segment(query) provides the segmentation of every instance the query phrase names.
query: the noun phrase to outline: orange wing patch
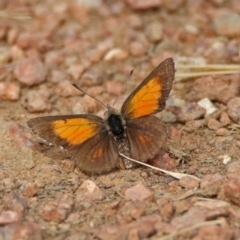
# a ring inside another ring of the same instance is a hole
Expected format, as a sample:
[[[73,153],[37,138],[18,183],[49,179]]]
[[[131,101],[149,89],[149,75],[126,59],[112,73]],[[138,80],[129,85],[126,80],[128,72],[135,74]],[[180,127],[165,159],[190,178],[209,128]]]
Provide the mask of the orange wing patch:
[[[127,108],[126,113],[131,116],[132,119],[136,118],[154,113],[158,108],[159,106],[159,100],[161,97],[162,92],[161,94],[162,87],[158,77],[155,77],[151,79],[137,91],[129,103],[129,105]]]
[[[71,119],[61,120],[57,120],[52,122],[52,128],[54,132],[58,137],[67,141],[72,145],[78,145],[84,142],[96,134],[99,129],[99,125],[97,122],[90,119],[82,118],[73,118]]]

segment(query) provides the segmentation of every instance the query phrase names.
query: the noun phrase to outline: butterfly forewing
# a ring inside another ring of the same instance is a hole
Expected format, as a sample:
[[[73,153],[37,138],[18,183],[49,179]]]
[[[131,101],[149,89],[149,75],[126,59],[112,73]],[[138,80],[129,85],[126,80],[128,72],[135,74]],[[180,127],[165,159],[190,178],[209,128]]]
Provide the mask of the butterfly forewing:
[[[133,119],[149,115],[161,111],[165,108],[166,101],[171,90],[175,72],[173,58],[168,58],[163,62],[156,67],[138,87],[132,92],[124,103],[121,110],[123,117]]]
[[[46,151],[49,156],[53,156],[56,151],[55,146],[61,146],[67,150],[68,155],[72,158],[81,169],[87,172],[101,172],[108,171],[116,166],[118,157],[117,148],[117,144],[111,135],[109,135],[102,118],[94,115],[76,115],[54,116],[41,117],[32,119],[28,121],[29,128],[32,128],[33,132],[37,134],[44,139],[54,144],[51,148],[47,147]]]

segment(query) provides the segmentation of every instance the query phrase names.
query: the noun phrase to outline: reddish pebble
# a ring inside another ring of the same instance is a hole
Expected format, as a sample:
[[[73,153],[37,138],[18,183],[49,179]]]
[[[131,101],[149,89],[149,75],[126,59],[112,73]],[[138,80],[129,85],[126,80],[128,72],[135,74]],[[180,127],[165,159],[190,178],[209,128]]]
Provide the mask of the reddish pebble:
[[[236,98],[232,98],[228,103],[227,106],[228,108],[227,113],[229,116],[234,122],[239,124],[240,122],[240,97],[234,97]]]
[[[103,200],[105,196],[101,189],[92,181],[90,180],[85,180],[81,186],[80,186],[76,192],[76,202],[91,202]]]
[[[240,177],[233,177],[229,179],[224,183],[224,192],[226,197],[231,201],[237,205],[240,206]]]
[[[165,8],[169,11],[175,11],[177,10],[184,4],[185,0],[162,0],[162,4],[164,8]]]
[[[4,208],[7,209],[11,210],[18,213],[21,216],[23,216],[26,212],[28,208],[28,205],[26,201],[16,193],[12,192],[13,193],[10,193],[4,197]]]
[[[13,211],[2,211],[0,215],[0,225],[5,225],[13,223],[20,221],[20,217],[18,213]]]
[[[14,74],[18,81],[24,84],[29,86],[37,84],[39,84],[45,81],[46,76],[46,72],[45,68],[43,64],[39,59],[32,57],[33,58],[28,58],[19,60],[14,71]]]
[[[223,184],[224,178],[221,174],[217,173],[215,174],[210,174],[206,175],[202,178],[200,183],[200,187],[204,192],[206,196],[212,196],[217,195],[221,188]]]
[[[185,126],[188,131],[194,131],[204,126],[206,122],[205,123],[205,119],[201,119],[203,120],[194,120],[186,122]]]
[[[130,42],[129,50],[131,55],[135,57],[141,57],[145,55],[147,51],[146,45],[145,47],[142,43],[136,41],[131,43]]]
[[[142,184],[138,184],[136,185],[131,187],[125,190],[127,191],[124,192],[124,196],[126,200],[137,201],[152,201],[153,199],[153,193],[147,188],[143,185]]]
[[[5,100],[10,100],[15,101],[19,99],[20,95],[20,87],[17,85],[13,83],[4,82],[0,82],[0,99]]]
[[[72,84],[69,80],[62,80],[64,81],[59,81],[59,82],[55,90],[57,95],[61,96],[62,97],[66,97],[77,96],[82,94],[81,91],[77,90]]]
[[[73,201],[72,196],[71,196],[67,194],[61,194],[56,201],[52,201],[47,203],[40,212],[41,217],[45,220],[48,221],[53,221],[59,223],[65,220],[70,212],[73,206]]]
[[[229,130],[228,130],[225,128],[220,128],[215,132],[216,134],[216,136],[229,136],[230,134]]]
[[[123,84],[122,82],[113,80],[114,81],[108,81],[106,84],[107,91],[108,93],[116,96],[120,93],[121,93],[121,91],[123,88]]]
[[[195,120],[200,118],[203,117],[206,112],[207,111],[196,103],[191,103],[184,107],[178,115],[178,120],[183,122]]]
[[[84,71],[85,69],[83,65],[81,64],[74,64],[70,66],[67,71],[73,78],[76,82],[77,79],[78,81]]]
[[[179,201],[174,201],[173,204],[175,211],[176,214],[182,214],[182,213],[187,211],[191,206],[190,202],[186,200],[181,200]]]
[[[50,111],[51,109],[51,105],[49,101],[47,96],[39,91],[34,90],[27,92],[27,99],[28,105],[27,103],[27,108],[29,112],[39,112]]]
[[[223,224],[225,225],[219,226],[205,226],[199,229],[197,236],[194,237],[194,240],[200,240],[206,239],[216,240],[214,239],[221,240],[232,240],[234,235],[234,231],[227,225]]]
[[[142,10],[152,8],[160,7],[161,5],[161,0],[125,0],[128,5],[134,10]]]
[[[221,127],[221,123],[215,119],[213,118],[209,118],[208,121],[207,125],[210,130],[216,130],[220,128]]]
[[[240,75],[235,74],[237,75],[224,76],[216,75],[218,76],[209,77],[205,77],[199,78],[194,81],[194,84],[192,90],[189,94],[189,97],[191,101],[198,101],[204,98],[207,98],[211,100],[216,100],[218,101],[226,104],[230,99],[238,95],[238,90],[240,86]]]
[[[231,121],[227,113],[226,112],[222,112],[220,116],[220,119],[219,120],[222,126],[225,127],[231,124]]]
[[[166,220],[171,218],[174,212],[174,208],[172,204],[169,199],[165,198],[160,198],[162,199],[158,199],[157,202],[159,209],[160,214],[163,219]]]
[[[148,162],[152,165],[159,168],[167,170],[172,170],[176,169],[176,164],[174,159],[170,157],[168,153],[162,152],[160,152],[154,156],[154,157]]]
[[[35,183],[27,182],[29,183],[24,184],[20,189],[23,196],[28,198],[33,197],[37,195],[37,187]]]
[[[179,185],[184,188],[189,189],[195,189],[199,187],[199,180],[193,178],[189,176],[188,176],[181,178],[179,181]]]
[[[24,53],[22,49],[15,45],[11,47],[11,56],[12,60],[16,61],[24,58]]]
[[[19,223],[11,224],[7,226],[5,226],[5,232],[4,236],[6,240],[8,239],[27,240],[40,240],[44,239],[42,237],[40,224],[38,224],[31,222],[27,222],[23,223]]]

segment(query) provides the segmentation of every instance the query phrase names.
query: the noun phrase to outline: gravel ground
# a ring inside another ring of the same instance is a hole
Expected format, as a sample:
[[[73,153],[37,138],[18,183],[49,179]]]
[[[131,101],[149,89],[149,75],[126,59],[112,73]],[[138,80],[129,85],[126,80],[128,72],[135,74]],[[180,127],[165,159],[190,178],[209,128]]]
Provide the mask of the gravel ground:
[[[227,240],[240,239],[240,74],[222,75],[213,75],[182,79],[176,78],[164,111],[157,115],[164,121],[168,130],[168,141],[154,158],[149,161],[152,165],[168,170],[193,175],[177,179],[149,168],[140,166],[127,170],[116,169],[108,173],[99,175],[87,174],[78,169],[72,160],[64,158],[60,154],[50,158],[37,150],[38,140],[27,127],[27,121],[33,117],[50,115],[92,113],[103,116],[104,110],[98,102],[74,88],[71,83],[75,83],[88,93],[106,104],[112,104],[126,82],[130,71],[134,69],[133,75],[127,83],[125,90],[118,99],[116,106],[119,110],[126,98],[160,62],[169,57],[173,57],[176,68],[176,77],[181,71],[179,65],[200,64],[239,64],[240,16],[240,5],[238,0],[201,0],[197,1],[183,0],[127,0],[123,1],[93,0],[71,0],[13,1],[1,0],[0,5],[0,131],[1,139],[0,150],[0,239],[9,240],[19,239],[50,240],[126,239],[130,240],[147,239],[188,239],[201,240],[210,239]]]

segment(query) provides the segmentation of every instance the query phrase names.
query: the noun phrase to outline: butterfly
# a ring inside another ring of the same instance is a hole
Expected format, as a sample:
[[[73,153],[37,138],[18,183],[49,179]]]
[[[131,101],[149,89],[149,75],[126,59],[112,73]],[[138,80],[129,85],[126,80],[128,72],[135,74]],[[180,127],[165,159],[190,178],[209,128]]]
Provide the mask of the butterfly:
[[[69,115],[51,116],[39,117],[31,119],[27,122],[32,131],[55,146],[60,146],[67,151],[70,157],[75,161],[77,166],[82,170],[89,173],[100,173],[109,171],[119,166],[119,162],[118,145],[122,138],[127,141],[131,158],[144,162],[155,155],[160,149],[166,140],[167,134],[166,129],[162,121],[152,114],[162,111],[165,107],[167,99],[171,90],[174,79],[175,72],[173,58],[168,58],[157,66],[133,92],[128,97],[123,104],[120,113],[112,107],[107,106],[104,119],[96,115],[89,114]]]

